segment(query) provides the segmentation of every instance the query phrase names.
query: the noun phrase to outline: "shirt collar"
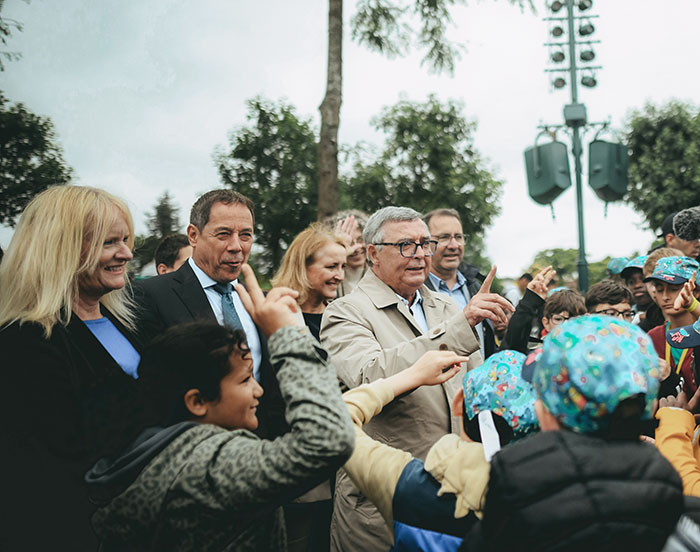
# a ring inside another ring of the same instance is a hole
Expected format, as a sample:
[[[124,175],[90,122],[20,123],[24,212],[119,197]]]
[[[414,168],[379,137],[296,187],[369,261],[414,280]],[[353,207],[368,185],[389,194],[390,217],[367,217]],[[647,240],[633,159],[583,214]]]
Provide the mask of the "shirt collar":
[[[419,290],[416,290],[416,294],[414,298],[413,304],[409,304],[408,300],[398,294],[395,295],[410,309],[413,306],[418,305],[422,305],[422,297]]]
[[[453,291],[448,288],[448,287],[445,281],[436,275],[432,271],[428,274],[437,290],[441,287],[443,287],[449,291]],[[466,279],[462,273],[457,269],[457,282],[454,289],[460,288],[466,283]]]
[[[210,288],[218,283],[214,280],[199,267],[197,266],[192,257],[190,257],[187,261],[190,265],[202,288],[205,289]],[[234,288],[237,284],[238,280],[236,279],[230,282]]]

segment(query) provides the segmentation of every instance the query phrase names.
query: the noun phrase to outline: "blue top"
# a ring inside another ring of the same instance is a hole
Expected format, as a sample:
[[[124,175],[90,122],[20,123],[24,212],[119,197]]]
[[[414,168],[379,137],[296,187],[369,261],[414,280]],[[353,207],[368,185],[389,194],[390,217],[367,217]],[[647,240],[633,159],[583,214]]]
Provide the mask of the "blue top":
[[[422,461],[415,458],[406,465],[397,483],[392,501],[394,541],[392,552],[416,551],[427,552],[458,552],[464,536],[477,521],[475,514],[470,511],[466,516],[459,518],[454,517],[456,501],[456,494],[448,493],[438,496],[441,486],[425,469]]]
[[[128,340],[107,317],[94,320],[84,320],[85,323],[101,344],[120,366],[124,372],[136,379],[138,378],[137,370],[140,359],[140,355]]]
[[[429,278],[431,279],[436,290],[442,293],[449,295],[457,304],[459,308],[463,310],[466,306],[470,297],[469,291],[466,286],[466,278],[457,270],[457,281],[454,287],[450,289],[445,281],[440,278],[432,272],[429,273]]]

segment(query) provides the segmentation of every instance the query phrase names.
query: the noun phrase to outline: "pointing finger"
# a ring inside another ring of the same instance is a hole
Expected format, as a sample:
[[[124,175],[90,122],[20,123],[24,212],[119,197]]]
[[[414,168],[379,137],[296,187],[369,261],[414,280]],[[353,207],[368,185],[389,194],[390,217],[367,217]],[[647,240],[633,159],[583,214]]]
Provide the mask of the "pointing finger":
[[[485,279],[478,293],[490,293],[490,288],[494,279],[497,270],[497,266],[493,265],[491,269]]]

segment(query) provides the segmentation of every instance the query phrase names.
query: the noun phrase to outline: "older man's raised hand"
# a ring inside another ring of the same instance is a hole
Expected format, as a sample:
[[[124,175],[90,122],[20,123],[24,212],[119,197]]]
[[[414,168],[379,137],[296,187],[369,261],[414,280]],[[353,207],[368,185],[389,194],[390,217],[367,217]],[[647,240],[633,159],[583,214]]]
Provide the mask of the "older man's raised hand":
[[[490,289],[497,270],[496,264],[494,265],[484,281],[479,291],[472,297],[463,311],[470,326],[474,327],[485,319],[489,319],[495,322],[507,323],[507,319],[506,312],[515,310],[512,304],[506,299],[495,293],[491,293]]]

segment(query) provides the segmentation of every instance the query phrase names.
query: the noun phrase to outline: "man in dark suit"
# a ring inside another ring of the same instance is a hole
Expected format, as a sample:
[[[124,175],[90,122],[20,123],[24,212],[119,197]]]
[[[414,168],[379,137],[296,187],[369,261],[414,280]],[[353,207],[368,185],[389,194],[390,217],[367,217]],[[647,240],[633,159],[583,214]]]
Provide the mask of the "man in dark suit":
[[[425,284],[429,289],[443,293],[451,297],[461,309],[465,308],[472,296],[478,292],[485,278],[479,271],[477,267],[463,262],[465,240],[460,215],[456,210],[444,208],[434,210],[426,214],[423,219],[429,229],[431,237],[439,242],[435,253],[431,259],[431,270]],[[496,352],[497,348],[493,324],[490,320],[487,319],[475,326],[480,342],[480,352],[484,360]]]
[[[205,193],[196,201],[191,210],[187,235],[193,250],[192,256],[177,271],[139,282],[134,291],[139,308],[139,335],[146,343],[170,326],[200,320],[209,320],[242,329],[246,334],[254,366],[254,375],[265,391],[258,413],[260,433],[267,437],[273,437],[284,432],[286,425],[283,418],[283,404],[270,363],[265,339],[243,306],[236,290],[242,265],[247,262],[254,238],[254,205],[250,199],[232,190],[218,189]]]

